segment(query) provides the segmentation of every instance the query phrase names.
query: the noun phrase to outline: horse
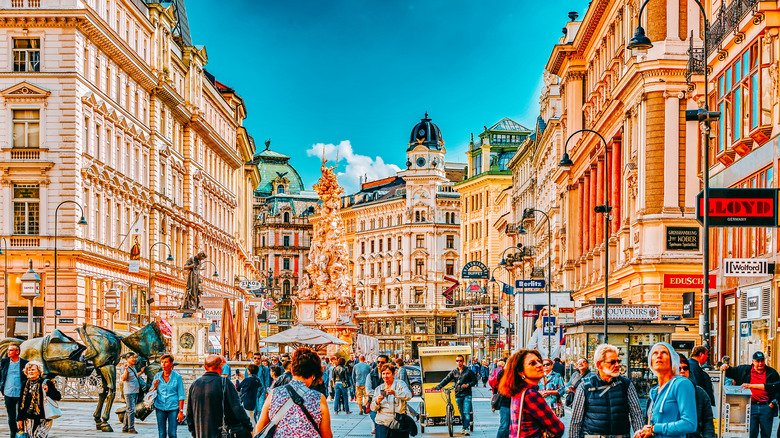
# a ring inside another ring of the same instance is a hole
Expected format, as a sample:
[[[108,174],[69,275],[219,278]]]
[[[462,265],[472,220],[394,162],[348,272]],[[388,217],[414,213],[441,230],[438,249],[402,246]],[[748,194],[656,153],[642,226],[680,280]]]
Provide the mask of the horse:
[[[114,432],[108,421],[116,392],[116,367],[120,360],[123,343],[142,358],[148,358],[163,353],[165,348],[161,332],[156,323],[152,322],[131,336],[124,338],[110,330],[97,326],[86,324],[76,330],[84,344],[79,343],[57,329],[47,336],[25,340],[14,338],[7,338],[0,341],[0,355],[5,356],[9,345],[20,346],[22,359],[39,361],[43,366],[43,375],[47,378],[58,376],[74,378],[83,378],[89,376],[95,369],[101,378],[102,386],[94,416],[97,431]]]

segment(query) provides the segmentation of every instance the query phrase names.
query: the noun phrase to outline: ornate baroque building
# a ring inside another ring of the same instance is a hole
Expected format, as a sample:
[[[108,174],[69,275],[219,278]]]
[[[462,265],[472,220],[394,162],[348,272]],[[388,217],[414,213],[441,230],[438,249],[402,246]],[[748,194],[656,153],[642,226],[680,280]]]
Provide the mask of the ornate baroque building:
[[[0,92],[5,110],[0,116],[0,125],[7,134],[2,150],[3,188],[0,192],[0,222],[8,265],[5,328],[6,335],[26,337],[26,301],[20,297],[19,277],[26,270],[28,257],[42,279],[41,298],[35,302],[35,332],[49,332],[56,326],[68,334],[85,322],[129,330],[153,318],[171,316],[183,294],[186,276],[181,268],[194,253],[204,250],[219,276],[204,275],[205,294],[235,298],[241,296],[233,281],[236,276],[254,276],[248,256],[251,231],[251,189],[259,182],[257,171],[244,163],[251,161],[252,148],[241,124],[247,111],[239,95],[203,70],[208,60],[205,48],[193,46],[182,1],[164,5],[150,1],[113,0],[105,1],[4,0],[0,2],[0,64],[5,73],[0,81]],[[130,272],[128,264],[133,245],[140,258],[139,272]],[[105,298],[108,291],[119,293],[119,304],[112,319],[113,303]],[[78,225],[82,206],[87,225]],[[54,260],[55,234],[58,257]]]
[[[311,242],[313,227],[308,218],[315,214],[319,199],[315,191],[306,191],[300,175],[289,162],[290,157],[270,149],[270,140],[265,143],[265,148],[255,155],[253,162],[259,170],[261,181],[254,191],[254,209],[255,213],[254,234],[254,250],[257,270],[261,273],[259,279],[269,290],[277,305],[269,315],[278,322],[268,326],[272,334],[289,327],[295,323],[294,307],[290,297],[298,290],[298,282],[308,261],[307,256]],[[268,279],[273,278],[273,283],[269,286]]]
[[[490,127],[486,126],[476,142],[472,138],[467,153],[468,165],[468,178],[456,184],[455,188],[461,196],[461,266],[471,261],[483,262],[490,270],[493,278],[504,284],[514,286],[511,272],[499,267],[503,251],[515,245],[505,231],[507,226],[514,226],[511,210],[512,173],[507,165],[525,139],[531,134],[531,130],[508,118],[504,118]],[[464,284],[457,295],[456,304],[458,315],[458,333],[460,342],[467,345],[471,344],[480,356],[500,356],[499,352],[509,345],[505,338],[499,339],[498,325],[490,322],[499,314],[509,316],[509,302],[512,296],[503,293],[503,285],[471,280],[460,280]],[[472,292],[472,282],[474,287],[483,288],[484,292]],[[516,252],[508,249],[507,255]],[[461,272],[455,272],[459,279]]]
[[[453,284],[444,280],[444,276],[456,276],[459,268],[460,195],[453,189],[453,183],[463,179],[466,166],[445,162],[445,150],[441,132],[427,115],[413,128],[407,150],[406,169],[391,177],[376,181],[363,183],[360,191],[345,197],[341,214],[347,228],[347,239],[352,261],[352,281],[355,286],[356,318],[362,333],[379,338],[380,350],[388,354],[406,357],[417,357],[417,346],[449,345],[456,341],[455,312],[441,294]]]

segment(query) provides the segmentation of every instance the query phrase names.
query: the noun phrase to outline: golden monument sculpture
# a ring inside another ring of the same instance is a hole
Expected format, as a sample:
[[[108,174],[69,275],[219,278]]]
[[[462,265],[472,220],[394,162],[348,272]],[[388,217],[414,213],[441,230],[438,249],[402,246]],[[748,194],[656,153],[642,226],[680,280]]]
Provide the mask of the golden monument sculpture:
[[[319,215],[313,219],[314,231],[308,257],[308,261],[299,283],[298,291],[295,298],[298,322],[305,325],[316,325],[322,329],[349,342],[356,327],[352,321],[354,300],[348,271],[349,257],[344,237],[345,229],[338,212],[341,206],[341,196],[344,190],[339,184],[333,167],[326,166],[324,159],[321,168],[322,175],[317,183],[313,187],[322,202],[319,208]]]

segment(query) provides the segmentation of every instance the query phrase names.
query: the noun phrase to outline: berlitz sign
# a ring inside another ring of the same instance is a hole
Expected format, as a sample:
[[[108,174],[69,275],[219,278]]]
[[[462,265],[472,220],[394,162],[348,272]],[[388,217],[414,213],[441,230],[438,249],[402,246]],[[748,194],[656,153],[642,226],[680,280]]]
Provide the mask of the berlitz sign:
[[[724,261],[724,277],[746,277],[766,275],[770,274],[769,269],[769,262],[765,259],[726,258]]]
[[[758,189],[712,188],[709,191],[709,225],[716,227],[739,226],[777,227],[777,189]],[[703,192],[697,196],[697,218],[701,223],[703,220]]]
[[[703,288],[703,274],[664,274],[664,288],[674,288],[697,289]],[[709,288],[713,288],[716,287],[716,276],[711,274],[709,277]]]

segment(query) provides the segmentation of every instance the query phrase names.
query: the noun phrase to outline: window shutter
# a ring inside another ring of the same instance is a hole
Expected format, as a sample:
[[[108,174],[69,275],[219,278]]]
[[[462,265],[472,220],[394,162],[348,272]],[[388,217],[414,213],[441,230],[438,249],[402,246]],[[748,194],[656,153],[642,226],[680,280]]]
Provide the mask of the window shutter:
[[[769,317],[771,314],[771,286],[763,286],[761,292],[761,317]]]
[[[741,290],[739,300],[739,320],[743,321],[747,320],[747,294],[745,290]]]

